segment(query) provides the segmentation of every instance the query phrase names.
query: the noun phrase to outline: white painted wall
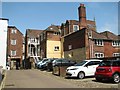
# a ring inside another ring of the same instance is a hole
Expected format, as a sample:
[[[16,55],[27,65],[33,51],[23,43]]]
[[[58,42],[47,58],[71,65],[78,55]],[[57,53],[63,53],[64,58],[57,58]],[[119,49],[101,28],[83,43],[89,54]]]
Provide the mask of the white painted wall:
[[[8,20],[0,20],[0,66],[3,66],[3,69],[6,69],[6,59],[7,45],[7,30],[8,24]]]

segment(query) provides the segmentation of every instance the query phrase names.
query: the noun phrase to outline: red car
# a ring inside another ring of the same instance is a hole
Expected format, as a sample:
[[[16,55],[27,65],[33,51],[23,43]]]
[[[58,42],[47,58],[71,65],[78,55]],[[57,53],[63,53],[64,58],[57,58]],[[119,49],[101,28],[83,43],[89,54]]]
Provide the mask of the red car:
[[[102,61],[96,69],[95,76],[96,80],[98,81],[102,81],[104,79],[110,79],[116,83],[119,83],[120,81],[120,60],[105,60],[107,61]]]

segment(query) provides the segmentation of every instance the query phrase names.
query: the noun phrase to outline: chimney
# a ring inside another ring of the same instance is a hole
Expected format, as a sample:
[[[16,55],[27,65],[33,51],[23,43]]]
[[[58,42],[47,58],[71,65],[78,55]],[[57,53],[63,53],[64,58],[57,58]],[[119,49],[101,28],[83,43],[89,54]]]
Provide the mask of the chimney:
[[[78,7],[79,20],[80,25],[80,29],[85,28],[87,27],[86,18],[86,9],[84,5],[85,4],[80,4],[79,9]]]

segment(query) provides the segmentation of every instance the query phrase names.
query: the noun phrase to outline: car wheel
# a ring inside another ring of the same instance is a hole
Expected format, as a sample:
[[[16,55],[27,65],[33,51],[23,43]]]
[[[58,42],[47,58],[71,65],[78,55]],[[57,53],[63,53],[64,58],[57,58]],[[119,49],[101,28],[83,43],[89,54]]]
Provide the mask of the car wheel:
[[[84,72],[79,72],[78,77],[79,79],[83,79],[85,76]]]
[[[113,75],[113,80],[115,83],[119,83],[120,82],[120,78],[119,73],[118,75],[117,73]]]

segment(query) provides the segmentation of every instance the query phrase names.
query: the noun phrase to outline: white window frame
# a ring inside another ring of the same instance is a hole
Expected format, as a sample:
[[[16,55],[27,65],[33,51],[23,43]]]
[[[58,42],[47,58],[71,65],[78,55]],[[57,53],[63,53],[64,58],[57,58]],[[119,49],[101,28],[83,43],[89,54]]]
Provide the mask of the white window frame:
[[[113,53],[113,57],[115,57],[120,56],[120,53]]]
[[[11,45],[16,45],[16,40],[14,39],[11,40]]]
[[[73,25],[73,31],[75,32],[79,30],[79,25]],[[77,30],[75,30],[75,27],[77,27]]]
[[[15,50],[11,50],[11,56],[16,56],[16,51]]]
[[[113,47],[117,47],[120,46],[120,41],[112,41],[112,45]]]
[[[104,41],[100,39],[95,39],[94,41],[95,45],[100,46],[104,46]]]
[[[100,52],[94,54],[95,58],[104,58],[104,53],[98,53]],[[96,57],[96,55],[97,55],[97,56]]]
[[[16,29],[12,29],[11,32],[12,34],[16,34],[17,32],[17,30]]]
[[[54,32],[53,36],[54,35],[60,35],[60,32]]]
[[[72,45],[68,45],[68,49],[71,50],[72,49]]]
[[[54,51],[59,51],[60,49],[60,47],[58,46],[54,46]]]

